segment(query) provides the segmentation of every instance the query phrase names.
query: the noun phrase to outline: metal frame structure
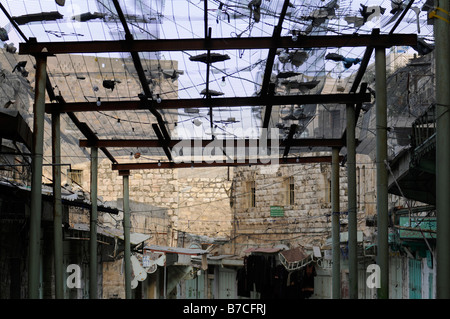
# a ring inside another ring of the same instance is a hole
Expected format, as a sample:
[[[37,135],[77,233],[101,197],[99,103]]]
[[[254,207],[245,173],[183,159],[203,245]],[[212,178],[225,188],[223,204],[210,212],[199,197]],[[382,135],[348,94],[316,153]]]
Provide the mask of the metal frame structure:
[[[369,35],[309,36],[300,36],[295,40],[291,37],[281,37],[281,28],[289,2],[285,1],[272,37],[226,38],[211,38],[207,26],[207,1],[205,1],[205,37],[201,39],[143,40],[134,40],[126,19],[117,0],[112,0],[125,33],[125,40],[116,41],[40,42],[33,38],[26,39],[17,24],[9,17],[13,25],[26,41],[19,46],[19,54],[35,56],[38,61],[45,61],[46,56],[62,54],[89,53],[111,53],[130,52],[142,88],[143,94],[130,101],[103,102],[100,107],[88,102],[66,103],[63,97],[55,95],[48,77],[45,72],[45,64],[38,67],[36,75],[36,91],[41,93],[35,98],[38,111],[35,115],[39,117],[34,130],[33,142],[42,147],[42,136],[38,135],[44,112],[54,115],[66,113],[86,138],[79,141],[79,146],[93,148],[92,156],[96,162],[98,148],[111,160],[113,170],[118,170],[123,179],[124,187],[124,220],[125,256],[129,257],[129,226],[128,180],[131,170],[210,166],[262,165],[267,164],[258,159],[255,163],[248,159],[240,161],[206,163],[208,162],[174,163],[170,149],[183,140],[172,140],[159,111],[171,109],[209,107],[212,115],[213,108],[223,106],[235,107],[250,106],[265,106],[262,128],[268,128],[273,105],[320,103],[320,104],[343,104],[354,114],[341,139],[293,139],[294,125],[290,127],[288,138],[278,142],[283,149],[276,159],[278,163],[295,164],[299,163],[324,162],[333,163],[334,175],[337,171],[337,165],[343,158],[338,156],[341,147],[347,147],[347,159],[352,159],[349,168],[349,183],[354,191],[355,182],[353,173],[355,136],[354,130],[363,103],[370,101],[370,94],[366,93],[367,86],[361,81],[374,50],[381,56],[384,49],[396,45],[415,46],[418,38],[415,34],[393,34],[381,35],[376,31]],[[138,52],[204,50],[210,58],[210,51],[225,49],[269,49],[261,90],[258,96],[239,98],[211,98],[207,80],[206,99],[175,99],[156,102],[149,87]],[[270,77],[276,50],[280,48],[331,48],[349,47],[367,47],[349,94],[275,96]],[[125,111],[128,110],[149,110],[158,121],[152,127],[158,139],[127,139],[103,140],[98,138],[91,127],[79,120],[75,113],[99,111]],[[39,156],[35,151],[41,149],[33,145],[33,161],[34,165],[33,194],[31,221],[30,250],[33,254],[30,263],[30,297],[36,297],[39,268],[38,264],[40,215],[40,182],[41,174]],[[107,149],[131,146],[162,148],[169,161],[162,163],[118,163]],[[307,157],[289,157],[291,147],[319,147],[333,150],[333,156]],[[356,223],[349,226],[350,265],[356,263]],[[126,286],[126,297],[131,298],[130,279],[130,263],[128,258],[125,264]],[[247,139],[242,141],[236,139],[233,143],[248,147],[252,141]],[[357,295],[357,286],[350,282],[350,292],[352,299]],[[45,88],[52,103],[45,104],[42,99]],[[355,280],[357,268],[350,268],[351,281]],[[338,209],[338,198],[333,194],[333,209]],[[204,147],[214,140],[202,140],[198,142]],[[383,280],[383,298],[388,297],[385,293],[386,285]],[[333,181],[334,188],[340,182],[334,176]],[[356,221],[356,216],[349,216],[349,220]],[[96,287],[93,283],[91,288],[95,295]],[[95,225],[95,213],[90,225]],[[388,247],[378,247],[386,253]],[[91,260],[91,267],[95,267],[95,260]],[[96,173],[96,168],[92,168],[94,177]],[[94,242],[91,250],[97,249]],[[91,236],[97,236],[94,229]],[[333,240],[338,235],[333,232]],[[339,273],[335,268],[332,273]],[[383,272],[387,268],[383,264]]]
[[[99,106],[89,102],[80,102],[66,103],[62,97],[51,94],[50,99],[56,103],[47,103],[45,107],[46,113],[66,113],[74,119],[81,132],[86,136],[87,140],[80,140],[80,146],[85,147],[98,145],[114,165],[113,169],[120,167],[117,162],[107,150],[106,145],[110,147],[131,146],[159,147],[164,149],[170,163],[168,167],[176,168],[177,164],[173,163],[169,150],[170,145],[174,145],[157,110],[207,107],[211,108],[226,106],[230,107],[257,106],[265,105],[266,109],[262,126],[267,128],[272,106],[277,105],[318,103],[323,104],[332,104],[355,105],[358,116],[362,103],[370,101],[370,94],[365,92],[365,86],[361,87],[361,93],[356,93],[375,47],[389,47],[393,45],[415,45],[418,37],[414,34],[398,34],[380,35],[376,31],[369,35],[333,36],[304,36],[295,41],[290,37],[254,38],[245,39],[237,38],[211,39],[149,40],[133,40],[130,33],[126,41],[98,41],[90,42],[38,43],[34,38],[19,45],[19,53],[33,55],[43,51],[50,55],[69,53],[130,52],[135,66],[139,75],[142,68],[137,52],[143,52],[180,50],[202,50],[239,49],[269,49],[269,59],[277,48],[303,48],[344,47],[367,46],[366,52],[349,94],[332,94],[277,96],[270,94],[270,77],[265,75],[260,96],[251,97],[192,99],[169,99],[157,102],[153,99],[144,76],[139,76],[142,87],[145,93],[136,100],[124,101],[104,102]],[[99,141],[91,129],[84,123],[78,123],[74,113],[79,112],[110,111],[125,111],[128,110],[150,110],[157,120],[158,125],[152,125],[158,137],[158,142],[145,140],[117,140]],[[316,141],[299,139],[301,140],[290,140],[291,145],[300,144],[313,147],[324,143]],[[265,74],[270,74],[271,63],[267,63]],[[143,163],[142,168],[154,167],[147,163]],[[136,163],[132,169],[138,169],[141,164]],[[341,139],[345,140],[346,132]],[[284,153],[283,158],[289,155]],[[214,163],[208,165],[214,167]],[[120,19],[123,23],[127,21]],[[346,142],[339,145],[344,146]],[[326,145],[332,147],[337,145]]]

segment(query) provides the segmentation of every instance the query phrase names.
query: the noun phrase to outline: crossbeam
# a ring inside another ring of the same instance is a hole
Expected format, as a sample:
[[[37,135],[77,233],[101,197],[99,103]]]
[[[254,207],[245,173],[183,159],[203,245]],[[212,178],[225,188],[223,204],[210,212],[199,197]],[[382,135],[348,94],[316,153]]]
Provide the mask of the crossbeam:
[[[162,146],[159,140],[155,139],[100,139],[96,140],[80,139],[79,144],[80,147],[94,147],[117,148],[121,148],[125,147],[132,148],[158,148]],[[261,140],[257,139],[243,139],[239,140],[170,140],[166,145],[167,147],[172,148],[178,145],[186,146],[186,145],[206,147],[212,143],[222,142],[224,146],[237,147],[241,146],[246,147],[257,146],[261,145]],[[289,142],[289,146],[292,147],[341,147],[345,146],[345,140],[339,139],[323,139],[306,138],[302,139],[293,139]],[[277,143],[278,146],[283,147],[287,146],[287,140],[279,140]],[[267,142],[267,147],[271,147],[271,141],[270,138]]]
[[[247,159],[238,161],[207,162],[203,161],[195,162],[183,162],[179,163],[169,162],[149,162],[112,164],[112,170],[125,171],[147,169],[162,169],[185,168],[208,167],[226,167],[239,166],[262,165],[274,165],[275,163],[284,164],[296,164],[319,163],[331,163],[331,156],[313,156],[309,157],[284,158],[264,159],[266,160],[256,159],[251,160]],[[344,158],[341,155],[340,161]]]
[[[350,35],[320,36],[298,36],[298,40],[294,41],[291,37],[280,37],[276,39],[272,37],[224,38],[200,39],[173,39],[137,40],[129,41],[125,40],[113,41],[88,41],[66,42],[37,42],[35,38],[30,38],[28,42],[19,44],[19,54],[26,55],[32,55],[41,53],[44,48],[51,54],[62,54],[120,52],[148,52],[171,51],[216,50],[226,50],[235,49],[239,50],[250,49],[297,48],[324,48],[357,47],[390,47],[398,45],[413,46],[417,44],[417,34],[364,35],[352,34]]]
[[[223,98],[201,99],[169,99],[163,100],[159,103],[152,100],[148,100],[156,110],[165,109],[225,107],[259,106],[271,104],[271,105],[308,104],[355,104],[359,103],[370,102],[371,98],[369,93],[357,93],[353,94],[324,94],[296,95],[257,97],[237,97]],[[46,113],[84,112],[141,110],[148,109],[147,105],[138,100],[132,100],[128,101],[103,101],[99,107],[93,102],[70,102],[62,104],[50,103],[46,103]]]

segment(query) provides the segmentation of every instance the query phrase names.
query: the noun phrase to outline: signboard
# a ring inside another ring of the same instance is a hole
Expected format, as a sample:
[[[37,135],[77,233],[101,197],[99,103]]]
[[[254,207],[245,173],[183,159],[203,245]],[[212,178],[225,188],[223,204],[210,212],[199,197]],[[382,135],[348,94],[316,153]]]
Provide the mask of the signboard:
[[[427,238],[436,238],[436,233],[425,231],[428,230],[436,231],[436,217],[411,217],[411,224],[409,221],[409,217],[403,217],[403,216],[399,218],[399,224],[400,228],[399,230],[399,234],[401,238],[422,239],[423,235]],[[403,229],[400,227],[406,227],[409,229]],[[425,230],[422,235],[421,230]]]
[[[270,216],[273,217],[283,217],[284,215],[284,207],[282,206],[270,206]]]

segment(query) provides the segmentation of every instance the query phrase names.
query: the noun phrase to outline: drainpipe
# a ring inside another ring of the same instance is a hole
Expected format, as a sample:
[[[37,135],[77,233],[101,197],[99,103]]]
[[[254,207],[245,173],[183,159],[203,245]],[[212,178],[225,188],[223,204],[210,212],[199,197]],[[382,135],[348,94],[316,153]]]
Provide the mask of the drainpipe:
[[[53,163],[52,168],[53,190],[53,216],[54,238],[54,253],[55,275],[55,295],[56,299],[64,299],[64,285],[63,268],[63,246],[62,223],[62,213],[61,190],[61,163],[60,158],[61,154],[60,123],[60,113],[52,113],[52,156]]]
[[[130,235],[130,218],[129,195],[129,173],[123,174],[123,219],[124,241],[124,252],[125,274],[125,299],[131,299],[131,279],[132,281],[131,274],[131,258]]]
[[[450,25],[448,21],[450,20],[450,4],[448,0],[435,1],[438,10],[435,10],[436,17],[434,20],[435,38],[436,84],[436,196],[437,224],[437,231],[436,256],[437,262],[436,297],[440,299],[450,299],[450,186],[450,115],[449,111],[450,103],[450,91],[449,87],[450,79]]]
[[[97,223],[98,219],[97,202],[97,195],[98,173],[98,148],[92,146],[91,151],[91,168],[90,195],[91,203],[90,226],[90,264],[89,289],[89,293],[90,299],[98,299],[97,274],[98,269],[97,246]]]
[[[44,124],[45,100],[46,74],[47,58],[45,54],[36,55],[35,96],[33,111],[34,116],[33,131],[32,168],[31,200],[29,244],[29,255],[28,286],[30,299],[39,299],[40,270],[40,248],[41,226],[42,202],[42,174],[43,152]]]
[[[387,103],[386,80],[386,59],[384,47],[377,47],[375,50],[375,66],[376,88],[376,161],[377,183],[377,229],[378,233],[377,248],[377,263],[380,268],[380,287],[378,290],[378,299],[389,299],[389,263],[388,258],[389,254],[388,237],[388,177],[386,165],[387,161]]]
[[[358,299],[358,278],[357,255],[357,220],[356,197],[356,155],[355,132],[355,107],[352,103],[346,106],[347,126],[346,132],[347,142],[347,163],[348,203],[348,239],[349,261],[349,299]]]
[[[340,212],[339,189],[339,148],[332,148],[332,163],[331,186],[332,214],[332,283],[332,299],[340,299],[341,297],[340,290],[341,292],[340,281],[341,283],[340,272]]]

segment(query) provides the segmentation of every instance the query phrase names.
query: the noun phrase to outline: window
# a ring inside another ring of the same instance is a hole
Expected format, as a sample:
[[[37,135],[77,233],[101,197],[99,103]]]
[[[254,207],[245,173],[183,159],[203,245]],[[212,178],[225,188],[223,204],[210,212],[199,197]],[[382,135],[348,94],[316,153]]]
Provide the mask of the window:
[[[286,194],[285,197],[284,204],[287,205],[294,205],[295,203],[295,190],[294,177],[292,176],[285,180],[285,188],[284,186],[285,194]]]
[[[67,175],[69,183],[70,183],[81,186],[82,182],[82,176],[83,170],[71,169],[70,168],[67,172]]]
[[[295,189],[294,178],[292,175],[291,177],[285,178],[282,183],[282,187],[280,189],[280,194],[279,201],[280,199],[279,205],[284,206],[289,206],[295,205]]]
[[[247,182],[247,189],[248,207],[256,207],[256,194],[255,181],[249,181],[251,182]]]

